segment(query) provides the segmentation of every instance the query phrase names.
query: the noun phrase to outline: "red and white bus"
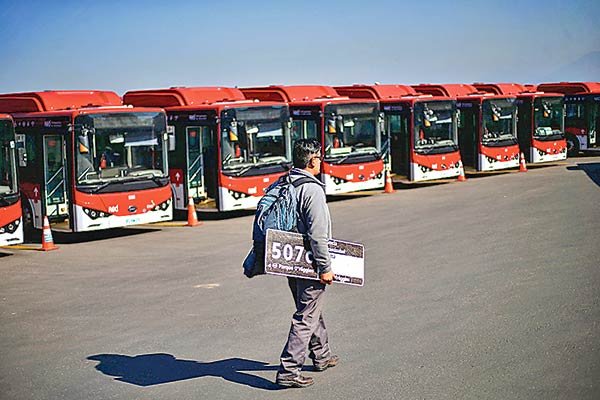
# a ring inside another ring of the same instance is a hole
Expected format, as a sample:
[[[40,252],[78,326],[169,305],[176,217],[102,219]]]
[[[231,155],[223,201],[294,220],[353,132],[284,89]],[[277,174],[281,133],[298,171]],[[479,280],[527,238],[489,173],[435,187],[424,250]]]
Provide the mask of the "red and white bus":
[[[460,119],[458,131],[460,153],[464,164],[473,168],[477,171],[491,171],[518,167],[520,154],[517,136],[517,113],[516,96],[510,95],[500,95],[478,92],[476,88],[467,84],[422,84],[412,86],[416,91],[437,96],[445,96],[457,99],[457,107],[460,112]]]
[[[354,99],[339,95],[333,87],[312,85],[309,86],[272,86],[241,89],[248,99],[282,102],[289,105],[292,122],[292,142],[302,138],[314,138],[321,142],[323,150],[323,160],[320,178],[326,187],[326,194],[332,195],[384,187],[384,163],[382,155],[383,119],[379,113],[378,103],[374,100]]]
[[[162,109],[124,107],[118,94],[107,91],[46,91],[40,92],[0,94],[0,112],[11,113],[15,121],[20,187],[23,198],[24,228],[42,228],[44,215],[48,217],[53,229],[78,232],[104,229],[163,221],[172,219],[172,199],[167,170],[166,127],[166,115]]]
[[[0,246],[23,243],[24,237],[22,218],[22,211],[18,184],[16,162],[16,148],[14,126],[12,118],[6,114],[0,114]]]
[[[128,91],[124,96],[124,103],[139,106],[154,106],[163,108],[167,111],[169,125],[174,128],[169,145],[170,174],[176,209],[183,210],[187,208],[189,196],[193,198],[197,210],[213,210],[225,212],[234,210],[255,208],[265,189],[291,168],[290,118],[287,104],[247,100],[239,89],[220,87],[175,87],[166,89]]]
[[[481,91],[501,95],[513,95],[517,97],[516,103],[518,108],[518,122],[517,127],[519,146],[527,161],[533,164],[563,160],[567,158],[567,146],[564,134],[564,96],[559,93],[548,93],[536,91],[534,88],[515,83],[473,83],[474,87]]]
[[[458,114],[455,100],[443,97],[419,94],[412,87],[405,85],[355,85],[334,87],[339,94],[353,98],[373,99],[378,101],[385,118],[385,130],[390,143],[383,148],[390,148],[391,170],[398,176],[406,176],[409,181],[426,181],[454,177],[460,175],[460,153],[458,148],[457,123]]]
[[[561,82],[559,83],[542,83],[537,86],[537,90],[547,92],[561,93],[565,95],[565,133],[567,144],[568,156],[574,156],[578,155],[580,151],[596,151],[600,150],[600,140],[597,135],[600,129],[600,82]]]

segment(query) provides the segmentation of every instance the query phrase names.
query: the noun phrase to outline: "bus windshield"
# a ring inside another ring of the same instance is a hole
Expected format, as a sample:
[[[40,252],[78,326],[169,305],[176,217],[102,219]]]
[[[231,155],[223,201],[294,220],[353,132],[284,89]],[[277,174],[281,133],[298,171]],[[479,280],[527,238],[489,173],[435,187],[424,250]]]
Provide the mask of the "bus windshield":
[[[483,117],[483,123],[482,144],[486,146],[497,147],[507,146],[517,144],[516,131],[516,118],[517,108],[515,104],[515,99],[507,98],[509,99],[495,99],[485,100],[482,107]]]
[[[228,172],[241,176],[252,170],[259,170],[263,167],[272,166],[282,166],[288,169],[291,160],[289,137],[289,113],[287,107],[274,106],[272,107],[250,107],[224,110],[221,115],[221,145],[222,167],[224,172]]]
[[[347,104],[329,105],[325,107],[325,157],[330,160],[335,160],[340,161],[359,156],[370,155],[375,158],[379,158],[380,145],[378,139],[379,130],[377,105],[366,103],[364,104]]]
[[[14,144],[14,134],[12,122],[8,120],[0,120],[0,195],[14,194],[17,193],[16,168],[14,157]]]
[[[563,106],[563,101],[562,97],[543,97],[534,99],[534,138],[540,140],[544,140],[548,141],[560,139],[564,137],[563,133],[564,129]]]
[[[436,102],[417,102],[414,106],[414,141],[415,151],[422,153],[429,153],[450,152],[458,150],[456,133],[457,125],[455,117],[456,113],[455,103],[450,101],[438,101]]]
[[[123,113],[102,113],[81,115],[75,118],[76,136],[76,159],[77,183],[86,184],[109,183],[115,181],[122,181],[148,179],[166,176],[163,148],[163,135],[166,131],[166,118],[164,112],[127,112]]]

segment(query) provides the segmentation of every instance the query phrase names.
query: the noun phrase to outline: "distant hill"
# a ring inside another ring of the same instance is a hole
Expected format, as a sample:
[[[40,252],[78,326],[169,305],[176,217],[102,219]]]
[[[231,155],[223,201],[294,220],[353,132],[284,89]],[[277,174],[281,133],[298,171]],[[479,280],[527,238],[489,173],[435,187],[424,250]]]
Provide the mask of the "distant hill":
[[[600,81],[600,51],[596,51],[587,54],[572,62],[565,64],[553,72],[548,74],[540,80],[540,82],[557,81]]]

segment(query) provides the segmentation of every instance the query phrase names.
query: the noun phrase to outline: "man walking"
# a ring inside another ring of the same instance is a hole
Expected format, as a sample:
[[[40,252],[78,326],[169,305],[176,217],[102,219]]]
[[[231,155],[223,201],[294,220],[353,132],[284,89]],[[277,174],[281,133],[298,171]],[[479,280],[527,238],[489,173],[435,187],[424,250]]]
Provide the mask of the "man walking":
[[[331,354],[325,325],[322,314],[325,286],[332,283],[334,276],[331,270],[331,261],[328,249],[328,241],[331,237],[331,221],[323,184],[315,177],[321,172],[321,144],[313,139],[302,139],[295,142],[293,153],[293,161],[294,167],[290,172],[291,181],[308,177],[315,181],[302,184],[297,187],[298,221],[298,232],[308,236],[320,281],[297,278],[287,278],[295,302],[296,310],[292,318],[291,326],[287,342],[281,355],[281,362],[277,375],[276,384],[286,387],[307,387],[314,383],[312,378],[300,374],[308,350],[316,371],[323,371],[338,364],[339,357]]]

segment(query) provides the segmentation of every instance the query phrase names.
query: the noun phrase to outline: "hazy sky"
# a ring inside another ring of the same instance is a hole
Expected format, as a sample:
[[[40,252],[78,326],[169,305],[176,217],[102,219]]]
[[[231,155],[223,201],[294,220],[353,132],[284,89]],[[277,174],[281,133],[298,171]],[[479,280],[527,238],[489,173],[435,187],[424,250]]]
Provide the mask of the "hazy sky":
[[[509,81],[527,83],[555,80],[600,80],[600,1],[561,0],[525,1],[498,0],[490,1],[368,1],[362,0],[326,1],[236,1],[232,0],[198,1],[165,0],[161,1],[12,1],[0,0],[0,48],[3,56],[0,71],[0,92],[58,89],[108,89],[122,93],[129,89],[154,88],[181,85],[185,86],[297,84],[408,83],[437,82]]]

